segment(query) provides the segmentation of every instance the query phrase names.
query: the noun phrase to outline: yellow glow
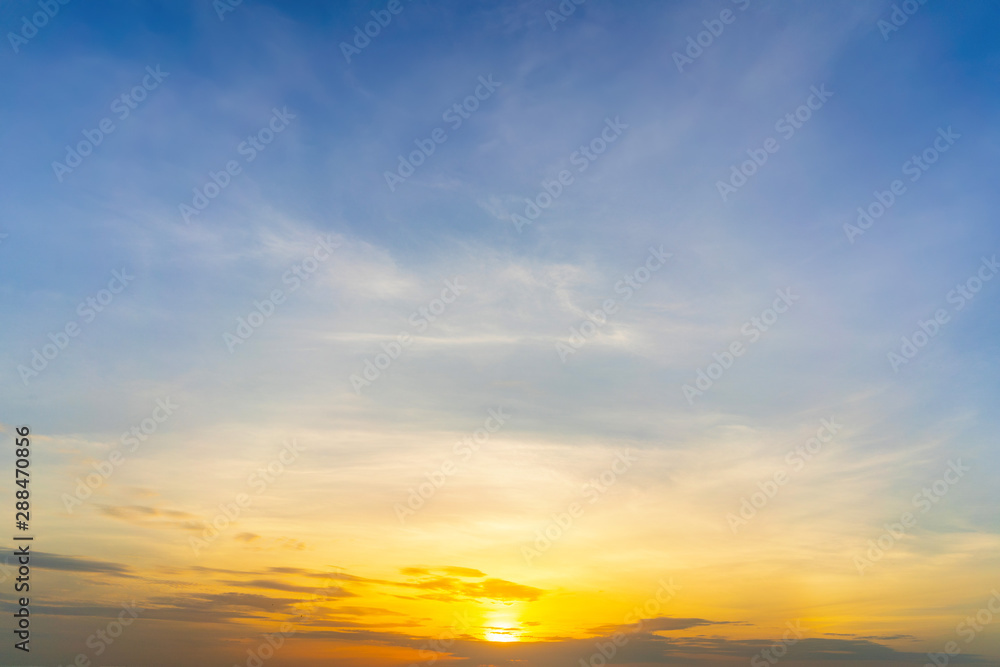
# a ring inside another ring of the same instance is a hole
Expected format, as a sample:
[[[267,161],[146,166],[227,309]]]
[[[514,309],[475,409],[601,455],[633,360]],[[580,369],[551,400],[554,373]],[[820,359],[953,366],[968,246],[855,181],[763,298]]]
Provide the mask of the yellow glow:
[[[516,642],[520,640],[520,630],[518,620],[518,614],[516,609],[505,609],[500,611],[495,611],[488,613],[486,617],[484,637],[487,641],[496,642]]]

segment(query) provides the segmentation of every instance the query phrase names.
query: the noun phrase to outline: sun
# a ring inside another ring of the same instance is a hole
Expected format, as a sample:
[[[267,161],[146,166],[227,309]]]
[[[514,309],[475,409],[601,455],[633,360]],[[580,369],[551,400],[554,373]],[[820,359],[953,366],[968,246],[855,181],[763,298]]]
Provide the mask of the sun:
[[[515,642],[519,641],[519,636],[516,632],[516,628],[499,628],[489,630],[484,634],[485,640],[493,642]]]
[[[515,642],[520,641],[521,631],[518,619],[518,610],[515,608],[492,611],[486,615],[484,630],[484,639],[491,642]]]

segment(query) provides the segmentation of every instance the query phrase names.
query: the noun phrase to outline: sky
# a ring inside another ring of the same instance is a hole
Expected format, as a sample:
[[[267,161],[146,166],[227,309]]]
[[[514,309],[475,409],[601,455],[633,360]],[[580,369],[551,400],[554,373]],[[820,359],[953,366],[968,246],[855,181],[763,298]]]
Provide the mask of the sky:
[[[1000,191],[995,184],[1000,143],[1000,9],[994,2],[743,0],[617,3],[599,0],[300,2],[11,0],[0,4],[0,300],[0,430],[9,446],[0,493],[12,521],[0,558],[0,603],[7,619],[0,664],[295,667],[772,665],[873,667],[1000,663],[1000,501],[998,431]],[[30,484],[17,487],[15,437],[28,431]],[[17,593],[17,549],[30,544],[30,590]],[[30,527],[18,530],[13,515],[18,491],[29,490]],[[28,596],[30,644],[11,632]]]

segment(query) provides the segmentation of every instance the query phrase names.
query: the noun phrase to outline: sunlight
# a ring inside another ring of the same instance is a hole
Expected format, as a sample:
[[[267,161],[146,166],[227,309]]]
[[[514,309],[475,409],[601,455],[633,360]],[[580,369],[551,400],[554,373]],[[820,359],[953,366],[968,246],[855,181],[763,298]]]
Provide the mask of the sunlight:
[[[520,629],[518,621],[517,609],[503,609],[505,610],[491,612],[487,614],[484,626],[484,637],[487,641],[494,642],[516,642],[520,640]]]
[[[484,636],[487,641],[496,642],[515,642],[519,641],[519,636],[515,633],[517,628],[502,628],[504,629],[499,629],[487,631]]]

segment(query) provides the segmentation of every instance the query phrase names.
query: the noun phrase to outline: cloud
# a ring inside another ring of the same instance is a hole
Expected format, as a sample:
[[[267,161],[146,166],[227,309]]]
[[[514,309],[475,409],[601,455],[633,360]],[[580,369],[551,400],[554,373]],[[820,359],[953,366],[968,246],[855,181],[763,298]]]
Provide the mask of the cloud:
[[[743,664],[762,649],[772,646],[774,642],[769,640],[744,640],[709,637],[666,638],[646,632],[629,636],[628,642],[621,646],[616,645],[610,635],[581,640],[576,639],[546,642],[518,642],[499,645],[483,641],[457,641],[448,650],[449,656],[459,664],[466,659],[470,664],[516,664],[522,667],[575,667],[599,651],[598,645],[618,646],[612,664],[635,665],[683,665],[695,667],[713,667],[738,661]],[[918,664],[927,657],[923,654],[899,651],[873,642],[853,640],[825,639],[805,639],[789,648],[784,660],[802,667],[824,667],[832,664],[881,662],[887,665]],[[979,656],[962,656],[958,662],[968,664],[985,664]]]
[[[356,597],[354,594],[342,588],[333,588],[329,587],[319,588],[308,586],[297,585],[275,580],[258,579],[248,581],[228,580],[221,582],[231,586],[253,588],[258,588],[315,594],[328,599],[346,597]]]
[[[679,630],[706,625],[721,625],[733,623],[726,621],[713,621],[696,618],[681,618],[660,617],[649,619],[640,619],[641,627],[641,632],[649,632]],[[606,625],[593,628],[588,631],[593,634],[612,634],[616,632],[636,632],[637,625]]]
[[[403,568],[399,571],[405,575],[425,575],[437,572],[448,574],[459,577],[476,578],[486,577],[487,575],[479,570],[470,568],[451,566],[445,566],[441,567],[429,568],[409,567]]]
[[[381,608],[350,606],[339,606],[332,610],[335,615],[362,616],[367,617],[374,616],[406,616],[403,613]]]
[[[183,511],[157,508],[149,506],[137,505],[129,505],[117,506],[99,504],[95,505],[102,514],[132,524],[155,528],[177,529],[190,532],[202,531],[205,527],[205,523],[199,516]]]
[[[105,561],[73,556],[67,556],[43,552],[31,551],[31,565],[43,569],[77,572],[86,572],[128,577],[136,576],[130,566]]]
[[[535,601],[544,594],[545,590],[491,577],[480,582],[464,581],[457,577],[431,576],[414,582],[400,582],[393,585],[431,591],[435,593],[418,596],[423,599],[451,602],[462,600],[488,599],[502,601]],[[486,575],[478,570],[466,568],[451,568],[460,570],[462,577],[485,577]],[[428,574],[429,570],[421,568],[404,568],[403,572],[409,572],[419,575]]]

